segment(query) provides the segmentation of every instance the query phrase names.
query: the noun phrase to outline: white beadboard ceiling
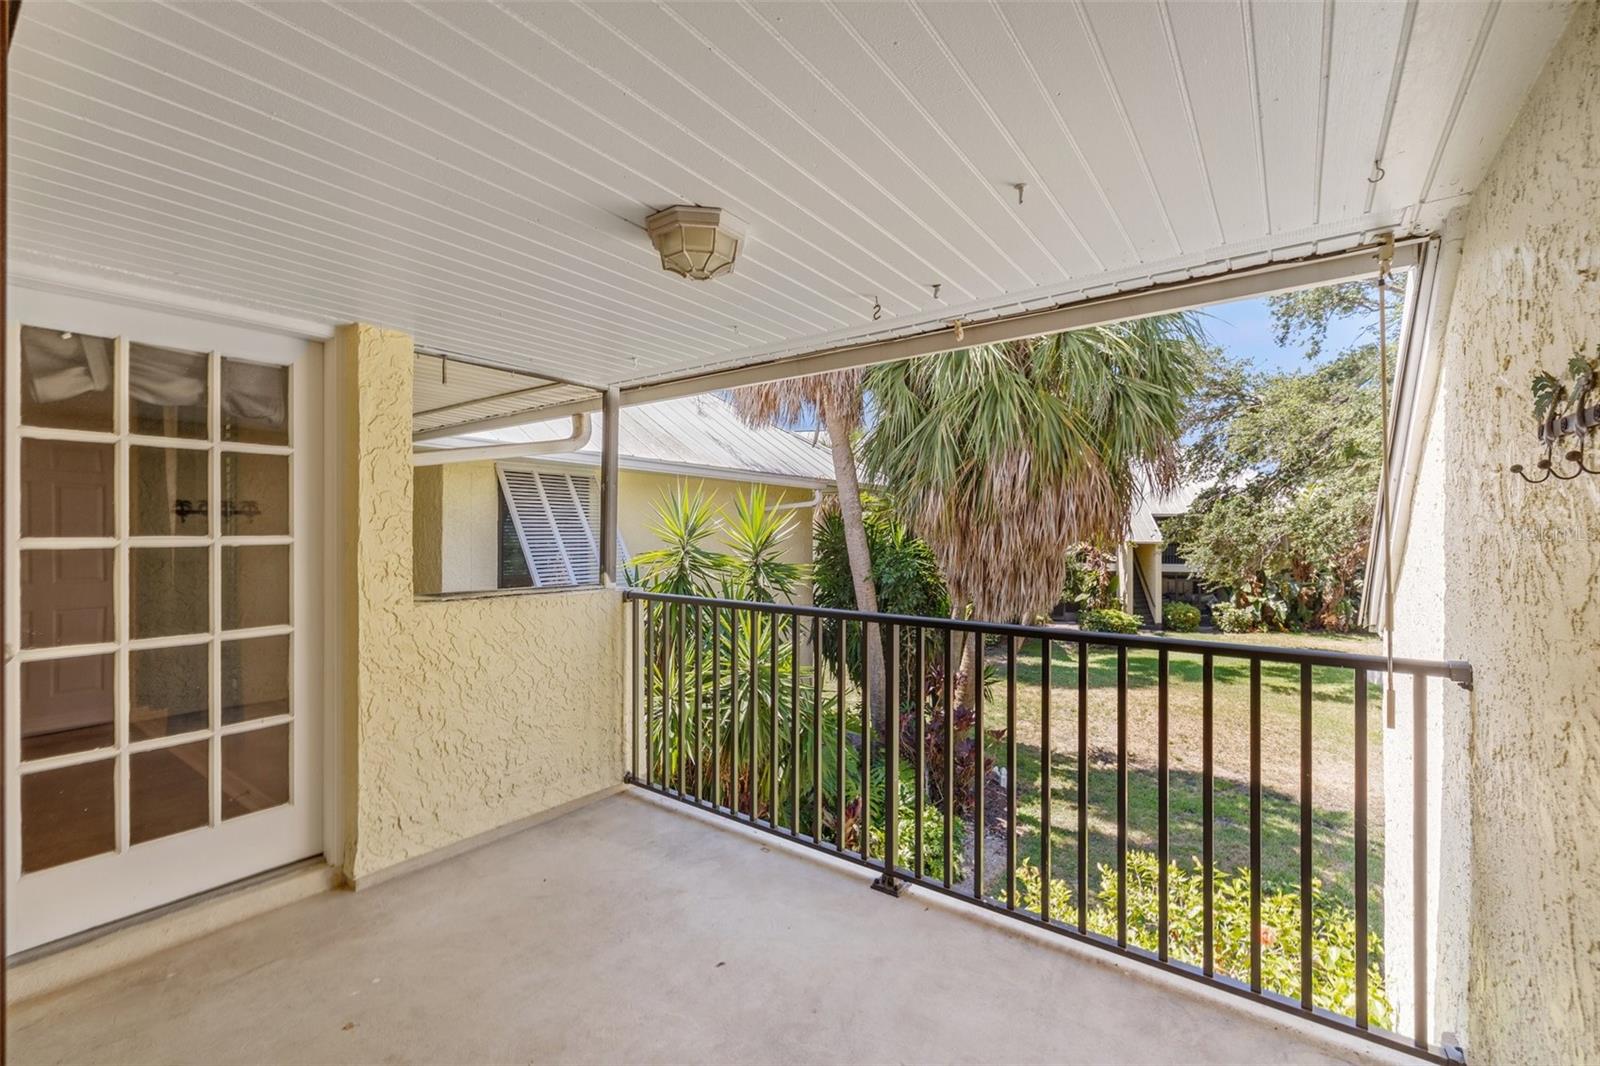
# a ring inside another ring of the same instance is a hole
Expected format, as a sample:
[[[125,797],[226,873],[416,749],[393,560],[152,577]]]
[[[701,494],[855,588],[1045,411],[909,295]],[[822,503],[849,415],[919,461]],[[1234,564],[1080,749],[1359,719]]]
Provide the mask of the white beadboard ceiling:
[[[1566,3],[1268,2],[898,4],[80,3],[25,3],[12,57],[10,255],[20,279],[84,276],[315,323],[363,320],[412,331],[421,346],[591,384],[631,384],[1055,303],[1087,295],[1354,245],[1381,227],[1428,231],[1478,183],[1569,14]],[[751,224],[735,275],[698,284],[663,273],[642,230],[645,216],[673,202],[726,206]]]

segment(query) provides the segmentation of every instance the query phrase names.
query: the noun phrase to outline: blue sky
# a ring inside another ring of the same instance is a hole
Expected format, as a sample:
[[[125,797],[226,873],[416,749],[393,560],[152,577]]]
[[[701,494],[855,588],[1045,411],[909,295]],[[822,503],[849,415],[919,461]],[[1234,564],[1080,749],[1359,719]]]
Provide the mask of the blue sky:
[[[1280,349],[1274,339],[1270,308],[1266,298],[1254,298],[1206,307],[1202,312],[1204,328],[1211,339],[1229,356],[1245,358],[1260,370],[1279,372],[1301,372],[1309,367],[1298,344]],[[1358,320],[1347,319],[1335,322],[1330,327],[1324,351],[1331,354],[1342,351],[1352,343],[1366,324]]]

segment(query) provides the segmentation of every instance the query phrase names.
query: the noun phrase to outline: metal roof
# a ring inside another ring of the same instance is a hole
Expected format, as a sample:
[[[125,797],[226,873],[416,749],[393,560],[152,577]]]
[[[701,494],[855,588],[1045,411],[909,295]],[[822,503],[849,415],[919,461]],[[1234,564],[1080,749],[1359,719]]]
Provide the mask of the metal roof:
[[[737,415],[728,399],[712,394],[627,407],[619,423],[619,463],[623,468],[694,474],[819,487],[834,484],[833,462],[825,441],[813,446],[810,435],[772,426],[750,427]],[[513,428],[480,431],[428,442],[431,446],[456,447],[549,440],[566,434],[565,423],[547,421]],[[599,464],[603,416],[597,415],[589,442],[575,453],[540,456],[540,460]]]
[[[1159,528],[1157,519],[1186,513],[1200,493],[1210,486],[1211,482],[1188,482],[1179,485],[1168,493],[1153,493],[1145,489],[1130,516],[1130,529],[1127,540],[1132,543],[1162,543],[1166,540]]]

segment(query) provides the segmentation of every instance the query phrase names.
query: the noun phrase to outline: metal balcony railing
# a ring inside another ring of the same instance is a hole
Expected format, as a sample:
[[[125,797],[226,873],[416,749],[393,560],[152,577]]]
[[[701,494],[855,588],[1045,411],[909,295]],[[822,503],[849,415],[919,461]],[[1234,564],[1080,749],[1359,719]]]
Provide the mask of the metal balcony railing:
[[[1430,1044],[1426,1006],[1427,776],[1425,745],[1415,748],[1411,781],[1414,986],[1409,1038],[1385,1029],[1372,1013],[1374,969],[1369,821],[1369,676],[1388,665],[1382,656],[733,601],[628,591],[633,659],[631,784],[875,869],[874,887],[897,896],[909,883],[1426,1057],[1441,1058]],[[1318,717],[1352,736],[1353,851],[1349,891],[1354,927],[1354,987],[1331,1006],[1317,984],[1330,931],[1318,925],[1312,730]],[[1178,774],[1171,763],[1171,697],[1181,689],[1190,706],[1198,688],[1201,774],[1183,787],[1199,789],[1200,851],[1195,875],[1185,874],[1171,845]],[[1217,810],[1219,778],[1232,800],[1243,800],[1237,777],[1218,773],[1218,728],[1240,724],[1216,705],[1223,687],[1247,705],[1248,869],[1231,876],[1219,867],[1219,831],[1238,831]],[[1130,660],[1139,672],[1141,698],[1155,689],[1154,866],[1130,838]],[[1275,698],[1298,698],[1298,802],[1278,798],[1270,837],[1263,824],[1263,673]],[[1427,736],[1427,678],[1443,678],[1471,687],[1466,663],[1401,659],[1391,665],[1411,681],[1414,737]],[[1091,718],[1114,714],[1090,695],[1095,671],[1114,689],[1115,751],[1091,745]],[[1271,861],[1281,871],[1297,849],[1297,883],[1273,886],[1274,926],[1263,923],[1264,871]],[[1314,714],[1319,689],[1351,692],[1344,722]],[[884,647],[884,694],[874,696],[863,653],[870,638]],[[1028,696],[1032,759],[1019,758],[1019,693]],[[986,663],[992,676],[961,697],[962,663]],[[1057,671],[1075,683],[1076,706],[1051,707]],[[1199,944],[1184,942],[1193,932],[1188,893],[1199,879]],[[1091,868],[1095,829],[1115,824],[1098,846],[1112,860]],[[1114,797],[1090,782],[1114,761]],[[1027,854],[1018,854],[1024,821],[1037,829]],[[1024,780],[1038,810],[1018,808]],[[1071,796],[1070,809],[1058,811],[1057,788]],[[1278,824],[1298,806],[1293,833]],[[1283,950],[1286,937],[1298,940],[1296,958]]]

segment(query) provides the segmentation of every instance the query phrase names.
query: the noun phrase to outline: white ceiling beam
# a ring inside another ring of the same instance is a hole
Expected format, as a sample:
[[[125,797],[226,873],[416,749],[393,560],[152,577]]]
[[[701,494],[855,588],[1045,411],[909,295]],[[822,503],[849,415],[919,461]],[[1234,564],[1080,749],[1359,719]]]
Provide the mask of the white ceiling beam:
[[[1339,253],[1221,273],[1087,299],[1044,310],[1024,312],[963,325],[961,339],[952,325],[909,336],[844,346],[707,373],[691,374],[622,388],[622,403],[628,406],[893,361],[986,344],[992,344],[1084,328],[1376,275],[1376,244],[1371,244]],[[1396,271],[1413,266],[1426,236],[1396,241]]]

